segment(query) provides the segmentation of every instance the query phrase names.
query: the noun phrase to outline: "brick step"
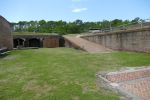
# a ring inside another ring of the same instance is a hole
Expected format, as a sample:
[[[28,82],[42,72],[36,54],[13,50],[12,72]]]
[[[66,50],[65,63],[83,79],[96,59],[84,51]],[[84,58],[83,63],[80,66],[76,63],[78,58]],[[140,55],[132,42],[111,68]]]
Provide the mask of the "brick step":
[[[120,82],[127,81],[140,78],[149,77],[150,77],[150,68],[146,69],[141,69],[134,71],[130,70],[119,72],[113,72],[109,73],[106,75],[106,79],[112,82]]]
[[[130,93],[134,94],[135,96],[139,97],[143,100],[149,100],[150,96],[150,78],[145,79],[147,78],[143,79],[142,80],[138,79],[133,82],[128,82],[121,85],[121,87],[123,90],[130,91]]]

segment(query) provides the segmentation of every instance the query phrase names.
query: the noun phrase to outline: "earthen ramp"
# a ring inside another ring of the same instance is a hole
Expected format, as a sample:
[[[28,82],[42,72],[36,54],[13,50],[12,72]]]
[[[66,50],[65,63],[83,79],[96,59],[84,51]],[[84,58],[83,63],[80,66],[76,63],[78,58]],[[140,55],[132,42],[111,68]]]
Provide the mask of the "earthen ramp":
[[[71,44],[72,47],[77,47],[90,53],[107,53],[112,51],[112,50],[107,48],[103,46],[90,41],[86,40],[82,38],[78,37],[64,36],[66,37],[64,37],[67,43],[68,41],[70,45]]]

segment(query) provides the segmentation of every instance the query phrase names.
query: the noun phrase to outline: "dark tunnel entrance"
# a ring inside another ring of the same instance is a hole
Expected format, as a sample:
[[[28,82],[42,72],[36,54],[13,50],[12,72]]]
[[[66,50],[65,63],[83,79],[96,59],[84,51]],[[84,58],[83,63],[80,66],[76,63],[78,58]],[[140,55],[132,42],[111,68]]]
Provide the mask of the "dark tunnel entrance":
[[[59,47],[65,47],[65,41],[64,37],[60,37],[59,40]]]
[[[29,47],[40,47],[40,39],[34,38],[30,39],[29,40]]]
[[[18,38],[17,38],[13,40],[14,48],[23,47],[24,47],[24,41],[25,43],[24,39]]]

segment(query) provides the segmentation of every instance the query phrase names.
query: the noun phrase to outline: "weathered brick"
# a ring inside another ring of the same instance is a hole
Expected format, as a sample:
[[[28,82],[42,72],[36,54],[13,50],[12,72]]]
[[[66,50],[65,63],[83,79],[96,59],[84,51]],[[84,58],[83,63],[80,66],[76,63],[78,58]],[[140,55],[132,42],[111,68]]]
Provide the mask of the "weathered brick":
[[[13,47],[13,38],[11,34],[11,29],[10,24],[6,19],[1,16],[0,17],[0,48],[7,47],[5,48],[12,49]]]

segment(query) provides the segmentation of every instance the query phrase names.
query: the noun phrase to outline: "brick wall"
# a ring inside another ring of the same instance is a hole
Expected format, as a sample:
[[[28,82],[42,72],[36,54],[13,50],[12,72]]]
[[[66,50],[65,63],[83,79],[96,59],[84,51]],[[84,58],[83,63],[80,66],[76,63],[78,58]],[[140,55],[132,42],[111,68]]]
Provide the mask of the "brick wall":
[[[43,43],[43,47],[50,48],[59,47],[59,37],[46,37],[45,39],[44,37]]]
[[[36,39],[40,41],[40,47],[49,48],[59,47],[59,42],[60,36],[58,35],[13,35],[13,39],[16,40],[17,39],[21,39],[26,42],[23,42],[26,44],[22,46],[25,47],[30,47],[29,44],[29,40],[32,39]],[[15,44],[15,42],[14,41],[14,46],[17,45],[19,44]]]
[[[129,30],[117,32],[111,33],[100,34],[92,35],[82,36],[82,38],[86,39],[93,42],[100,44],[112,49],[119,50],[135,51],[139,52],[143,52],[150,53],[150,27],[148,28],[139,29],[133,30]]]
[[[13,39],[11,33],[11,28],[9,23],[6,19],[1,16],[0,17],[0,48],[7,47],[8,49],[12,49],[13,47],[13,41],[12,43]]]

